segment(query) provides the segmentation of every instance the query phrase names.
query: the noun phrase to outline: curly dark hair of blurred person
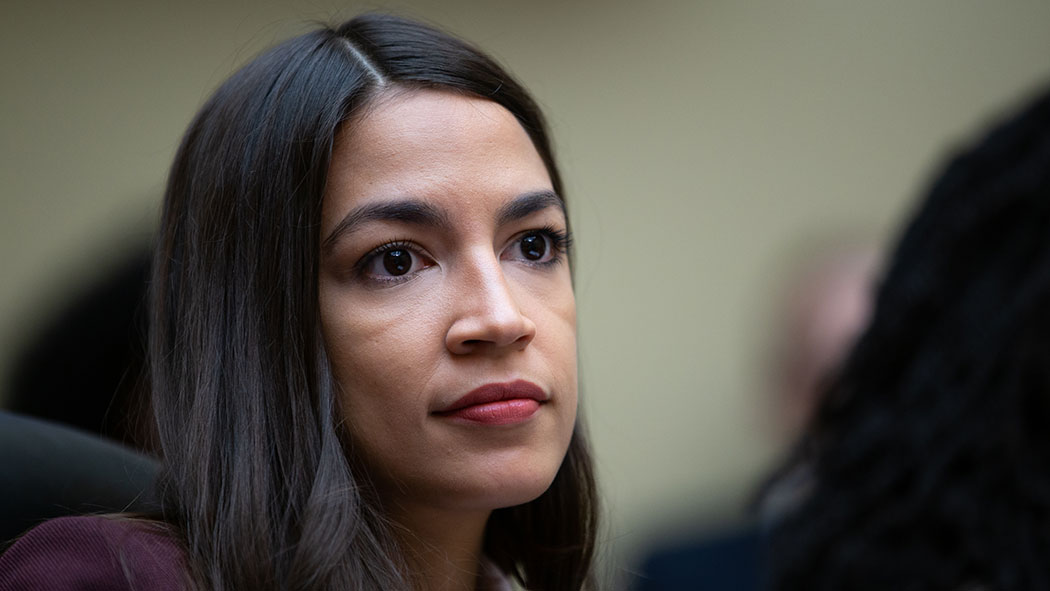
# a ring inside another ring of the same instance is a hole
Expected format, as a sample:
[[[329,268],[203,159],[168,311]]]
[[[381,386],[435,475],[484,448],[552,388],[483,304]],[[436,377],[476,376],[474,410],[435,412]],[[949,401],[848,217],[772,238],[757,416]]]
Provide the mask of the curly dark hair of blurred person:
[[[879,286],[871,322],[837,375],[830,378],[822,407],[794,454],[774,478],[773,488],[808,471],[800,501],[773,527],[770,561],[773,590],[1050,590],[1050,439],[1045,433],[1050,415],[1050,93],[1043,94],[1015,117],[996,128],[975,147],[953,159],[934,184],[901,237]]]

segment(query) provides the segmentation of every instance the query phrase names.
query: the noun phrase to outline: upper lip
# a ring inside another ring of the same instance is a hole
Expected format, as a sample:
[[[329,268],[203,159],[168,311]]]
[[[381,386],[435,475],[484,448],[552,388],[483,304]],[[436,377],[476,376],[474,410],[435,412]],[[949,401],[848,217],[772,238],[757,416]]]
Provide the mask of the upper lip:
[[[487,384],[474,389],[450,404],[434,412],[439,413],[448,413],[472,406],[505,400],[516,399],[532,399],[542,403],[549,399],[542,388],[531,382],[521,379],[508,382]]]

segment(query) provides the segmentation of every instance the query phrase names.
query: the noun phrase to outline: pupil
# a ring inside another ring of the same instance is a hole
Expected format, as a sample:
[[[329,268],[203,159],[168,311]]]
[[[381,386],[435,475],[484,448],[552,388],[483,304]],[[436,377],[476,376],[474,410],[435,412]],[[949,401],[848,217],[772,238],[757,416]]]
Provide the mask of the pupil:
[[[409,252],[404,250],[393,250],[385,253],[383,261],[384,267],[391,275],[396,276],[404,275],[410,269],[412,260]]]
[[[545,255],[547,248],[546,242],[542,236],[535,234],[530,234],[522,238],[521,245],[522,254],[528,259],[533,260],[539,260]]]

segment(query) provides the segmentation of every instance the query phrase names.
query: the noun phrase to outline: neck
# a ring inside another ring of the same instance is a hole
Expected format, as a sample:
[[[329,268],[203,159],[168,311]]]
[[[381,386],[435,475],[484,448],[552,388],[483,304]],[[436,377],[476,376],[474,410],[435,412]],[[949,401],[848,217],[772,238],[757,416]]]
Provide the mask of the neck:
[[[417,586],[422,591],[474,591],[477,587],[478,576],[481,568],[483,536],[490,511],[464,513],[414,507],[410,510],[397,511],[392,517],[396,525],[395,532],[405,552],[406,560],[415,575]]]

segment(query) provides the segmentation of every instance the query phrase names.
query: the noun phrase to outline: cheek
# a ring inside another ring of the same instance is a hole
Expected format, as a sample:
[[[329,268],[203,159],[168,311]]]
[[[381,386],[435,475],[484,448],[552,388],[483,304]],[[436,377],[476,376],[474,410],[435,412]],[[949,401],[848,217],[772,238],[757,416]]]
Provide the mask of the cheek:
[[[535,293],[533,297],[537,307],[537,336],[550,341],[551,346],[559,349],[564,360],[572,365],[574,373],[576,364],[576,351],[577,321],[575,297],[566,271],[566,276],[557,289],[550,289]]]
[[[425,418],[420,411],[426,404],[416,399],[421,389],[414,387],[419,375],[419,357],[410,350],[413,341],[390,327],[385,331],[373,331],[369,323],[347,322],[331,328],[325,334],[338,400],[339,413],[345,424],[355,455],[367,466],[384,466],[389,469],[396,464],[398,441],[403,440],[407,432],[417,430]]]
[[[571,425],[575,418],[577,401],[577,334],[575,297],[567,278],[562,289],[545,291],[536,298],[537,337],[533,344],[544,358],[552,379],[563,394],[565,409],[564,415]]]
[[[558,357],[565,360],[567,376],[567,387],[572,391],[568,406],[572,408],[566,414],[566,447],[574,427],[577,414],[578,402],[578,373],[576,308],[574,294],[570,285],[556,313],[564,332]]]
[[[426,323],[427,317],[436,315],[435,310],[428,310],[418,302],[407,302],[403,305],[379,307],[355,302],[341,302],[336,298],[322,299],[322,318],[323,334],[333,375],[340,391],[341,405],[351,423],[385,423],[404,416],[409,409],[420,408],[419,402],[413,398],[421,392],[421,383],[435,362],[435,353],[429,345],[435,339],[428,334],[435,331],[434,322]]]

